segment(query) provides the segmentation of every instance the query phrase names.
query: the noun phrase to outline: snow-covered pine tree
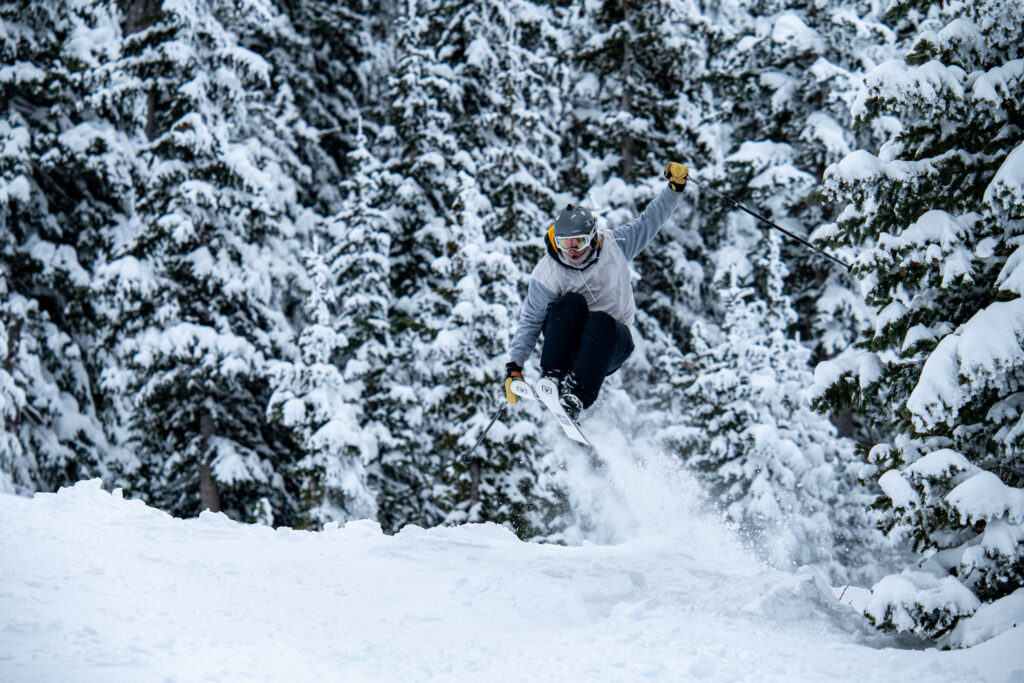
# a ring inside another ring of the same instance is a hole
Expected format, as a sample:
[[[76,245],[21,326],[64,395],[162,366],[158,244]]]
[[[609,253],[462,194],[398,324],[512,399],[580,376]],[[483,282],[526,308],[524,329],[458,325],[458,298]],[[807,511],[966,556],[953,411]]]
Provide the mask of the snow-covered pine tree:
[[[740,286],[736,265],[725,276],[721,293],[726,312],[721,331],[701,321],[693,325],[694,382],[685,391],[695,414],[681,439],[682,453],[704,483],[710,498],[774,565],[822,563],[837,577],[864,567],[864,541],[856,525],[843,528],[853,518],[862,524],[869,495],[857,487],[856,473],[851,470],[852,443],[837,436],[835,428],[823,417],[814,413],[805,402],[805,388],[810,384],[809,351],[798,341],[786,336],[795,314],[782,286],[788,271],[780,259],[779,237],[774,232],[761,241],[762,256],[756,258],[753,269],[766,294],[760,299],[753,287]]]
[[[314,250],[306,260],[310,288],[305,307],[311,322],[299,337],[300,358],[280,365],[277,385],[269,407],[271,415],[295,429],[307,455],[298,463],[296,475],[302,479],[304,513],[316,527],[328,521],[344,522],[356,518],[377,518],[377,492],[386,464],[379,461],[380,444],[391,444],[387,428],[389,405],[385,392],[388,367],[392,361],[389,328],[391,297],[388,283],[390,236],[387,216],[375,207],[382,205],[381,162],[369,151],[367,138],[360,131],[355,138],[356,147],[349,155],[350,177],[339,186],[343,198],[340,212],[326,220],[318,231],[327,247],[323,255]]]
[[[461,71],[477,103],[474,125],[467,127],[467,140],[472,146],[476,178],[481,190],[490,200],[493,210],[487,215],[484,233],[498,247],[510,254],[524,271],[529,271],[543,252],[539,241],[557,208],[555,198],[559,189],[559,172],[563,164],[560,154],[562,140],[558,129],[565,112],[560,83],[569,76],[569,69],[557,59],[565,38],[548,8],[518,0],[510,3],[482,3],[477,16],[466,18],[488,28],[478,34],[477,59],[466,64]],[[527,280],[522,277],[518,285],[524,294]]]
[[[1011,626],[1000,617],[999,599],[1019,593],[1024,585],[1024,479],[1022,472],[1024,384],[1024,251],[1024,7],[1015,2],[984,0],[942,11],[933,7],[905,59],[883,63],[868,74],[864,93],[852,107],[861,124],[884,127],[891,135],[876,155],[858,150],[827,170],[825,187],[831,200],[849,202],[835,224],[821,231],[834,247],[856,250],[854,270],[866,283],[866,301],[877,310],[877,322],[851,351],[816,371],[817,406],[831,412],[851,405],[894,435],[870,448],[869,459],[884,493],[876,505],[884,510],[884,528],[909,540],[921,556],[919,564],[875,584],[867,613],[880,628],[915,632],[951,646],[968,646]],[[918,13],[920,2],[898,3],[895,11]]]
[[[131,454],[111,445],[95,414],[92,399],[92,387],[80,346],[40,308],[39,301],[8,290],[4,264],[0,263],[0,429],[0,489],[21,494],[30,494],[36,491],[52,491],[85,478],[100,477],[110,485],[123,483],[119,477],[132,463]],[[75,396],[85,397],[81,403]]]
[[[306,0],[278,3],[290,20],[297,36],[283,45],[274,40],[273,30],[263,40],[274,49],[260,51],[275,68],[275,72],[292,86],[299,120],[315,128],[296,131],[300,155],[309,166],[312,174],[309,182],[300,187],[300,192],[313,195],[303,201],[326,216],[337,212],[344,195],[339,189],[339,179],[349,177],[348,153],[359,147],[360,124],[376,130],[372,123],[381,119],[385,105],[381,92],[386,83],[385,69],[391,56],[384,34],[396,14],[395,2],[360,0]]]
[[[270,393],[268,359],[291,355],[292,330],[282,311],[291,307],[293,283],[302,281],[297,242],[316,217],[304,216],[297,187],[311,176],[299,157],[291,130],[304,128],[296,118],[292,91],[263,56],[240,45],[246,36],[264,35],[278,26],[277,41],[288,42],[294,36],[271,3],[210,3],[169,6],[129,39],[121,63],[135,99],[131,101],[151,142],[144,152],[148,170],[137,196],[138,226],[108,265],[97,284],[112,321],[107,341],[127,360],[127,374],[109,373],[109,388],[135,396],[131,418],[143,464],[134,492],[179,515],[193,515],[205,507],[222,509],[238,519],[250,518],[257,503],[266,497],[278,522],[288,524],[297,521],[296,489],[287,476],[298,454],[287,433],[264,417]]]
[[[84,477],[100,476],[113,485],[116,470],[131,464],[128,455],[108,442],[96,413],[91,336],[98,319],[88,294],[92,268],[103,253],[108,225],[122,223],[130,209],[132,178],[136,165],[132,142],[98,114],[90,97],[106,60],[117,51],[118,28],[114,3],[54,0],[46,2],[9,2],[0,7],[0,138],[0,320],[5,332],[2,346],[4,453],[0,467],[8,484],[20,493],[54,489]]]
[[[420,349],[428,322],[425,318],[429,268],[447,244],[445,218],[457,195],[456,173],[470,158],[459,152],[453,131],[456,114],[462,110],[461,91],[449,65],[439,63],[435,48],[448,21],[451,8],[443,8],[436,2],[406,3],[395,27],[394,40],[398,61],[388,83],[384,99],[389,104],[380,133],[376,139],[381,158],[387,159],[385,179],[386,212],[392,221],[389,286],[394,300],[390,321],[395,358],[386,372],[384,391],[391,405],[386,425],[391,440],[381,447],[379,471],[379,519],[385,530],[394,531],[409,523],[430,526],[443,521],[445,513],[432,498],[432,488],[443,465],[431,452],[431,426],[424,418],[423,393],[432,383],[429,372],[416,355]]]
[[[455,208],[455,222],[449,227],[453,252],[434,261],[436,296],[433,301],[439,310],[427,310],[430,319],[438,321],[424,350],[426,360],[437,383],[437,390],[426,397],[426,416],[435,426],[434,450],[446,465],[455,462],[474,442],[496,408],[504,367],[504,357],[515,310],[513,304],[519,300],[517,289],[520,272],[508,254],[492,250],[483,233],[485,217],[495,209],[468,175],[461,175],[465,188],[459,195]],[[536,484],[534,454],[523,447],[535,446],[531,428],[519,423],[517,431],[498,426],[474,455],[477,460],[466,471],[451,469],[448,476],[454,477],[452,488],[441,499],[445,508],[451,508],[445,521],[457,523],[465,521],[510,523],[521,535],[528,536],[537,533],[527,513]]]
[[[859,146],[872,146],[872,128],[853,129],[848,107],[864,70],[892,55],[894,32],[879,22],[877,6],[763,0],[743,6],[748,13],[733,33],[716,32],[709,80],[728,114],[723,123],[732,147],[718,169],[722,191],[763,211],[771,219],[804,238],[816,226],[835,217],[836,206],[820,201],[818,184],[826,167]],[[818,356],[831,356],[846,348],[872,318],[854,291],[844,268],[794,242],[783,244],[783,255],[791,270],[790,281],[798,317],[794,324]],[[709,232],[710,244],[718,246],[716,233],[730,207],[710,198],[713,204]]]
[[[388,427],[391,421],[390,371],[396,360],[391,339],[391,316],[394,297],[390,287],[390,255],[393,224],[388,214],[380,209],[389,201],[384,189],[387,178],[382,163],[370,150],[368,139],[358,124],[354,150],[348,154],[348,177],[340,186],[343,196],[341,210],[326,221],[324,233],[331,246],[327,256],[338,313],[337,328],[345,333],[347,340],[338,357],[344,381],[356,391],[360,408],[360,427],[367,485],[377,500],[390,467],[384,457],[395,442]]]
[[[632,205],[635,213],[665,187],[660,173],[668,161],[678,161],[693,167],[704,164],[716,155],[714,129],[719,125],[711,89],[707,87],[709,54],[708,27],[714,21],[726,21],[730,11],[729,3],[721,3],[712,15],[698,2],[631,3],[629,18],[637,42],[629,51],[635,66],[630,71],[632,93],[629,98],[649,129],[634,128],[634,133],[647,147],[646,159],[635,153],[637,173],[650,180],[646,187],[638,187]],[[637,290],[638,328],[658,347],[663,336],[670,347],[688,349],[689,328],[697,317],[705,313],[708,304],[700,288],[705,285],[704,223],[691,200],[682,202],[654,242],[635,261],[640,280]],[[666,350],[652,351],[649,357],[656,364]],[[618,194],[611,185],[609,196]],[[692,189],[687,194],[687,200],[695,195]]]
[[[15,356],[23,321],[8,314],[0,318],[0,352],[2,356],[0,363],[0,491],[7,493],[28,493],[38,489],[35,461],[28,457],[17,429],[27,402],[24,389],[16,379]],[[10,235],[6,230],[0,234],[0,255],[4,256],[0,272],[0,296],[6,302],[10,297],[6,268],[6,255],[12,251]],[[6,201],[0,204],[0,215],[6,218]],[[6,189],[10,181],[5,181],[0,187]]]
[[[560,140],[556,129],[562,104],[558,84],[566,70],[556,59],[563,38],[551,10],[527,1],[506,2],[476,2],[473,10],[460,14],[461,33],[474,36],[460,64],[460,51],[452,54],[453,68],[463,83],[470,124],[463,127],[458,143],[472,155],[475,179],[464,176],[463,187],[456,205],[456,250],[452,274],[459,273],[458,296],[462,309],[443,323],[447,331],[459,330],[475,348],[463,361],[487,372],[471,380],[476,400],[462,411],[472,417],[461,429],[461,449],[467,448],[486,425],[497,400],[504,400],[499,389],[507,348],[527,284],[529,271],[541,255],[540,236],[551,220],[558,177]],[[489,441],[481,445],[468,469],[452,464],[445,473],[453,482],[455,511],[450,520],[470,518],[510,523],[524,538],[548,530],[557,493],[541,485],[542,455],[535,429],[518,410],[506,417],[516,428],[492,433]],[[475,298],[486,308],[472,320],[467,316],[465,306]],[[533,411],[525,409],[533,420],[546,418]]]
[[[574,105],[566,143],[578,157],[574,163],[578,191],[585,191],[598,178],[618,177],[629,186],[637,178],[664,167],[667,151],[681,148],[680,139],[688,133],[683,121],[698,122],[694,106],[699,100],[699,83],[705,57],[700,32],[690,30],[706,21],[696,6],[668,0],[638,3],[609,0],[597,3],[578,3],[567,16],[576,38],[572,56],[580,72],[570,86]]]
[[[275,389],[270,398],[268,414],[293,431],[305,454],[288,475],[301,490],[302,527],[320,528],[327,522],[346,522],[353,519],[374,519],[376,515],[376,499],[368,487],[365,464],[376,451],[372,436],[363,432],[360,384],[347,382],[337,364],[350,343],[345,334],[347,320],[335,313],[340,303],[335,285],[337,278],[320,252],[315,249],[305,257],[310,289],[305,302],[306,311],[311,321],[299,335],[299,358],[290,362],[283,362],[275,368]]]
[[[398,416],[422,421],[416,432],[396,424],[391,433],[411,432],[419,442],[416,469],[429,483],[444,471],[453,486],[432,490],[420,483],[421,504],[430,515],[453,510],[448,520],[481,519],[511,523],[520,533],[529,534],[532,523],[522,515],[526,502],[509,502],[536,484],[529,437],[511,461],[507,445],[513,435],[495,430],[491,435],[501,447],[488,442],[472,472],[452,466],[453,460],[472,443],[494,409],[503,372],[503,358],[525,276],[510,255],[536,251],[525,246],[524,232],[533,232],[550,199],[552,125],[545,110],[554,98],[545,65],[523,42],[539,46],[551,40],[545,12],[531,3],[474,2],[453,6],[408,7],[401,34],[399,70],[392,82],[394,141],[403,145],[388,155],[397,161],[391,167],[408,179],[397,191],[393,214],[398,225],[393,273],[399,275],[395,343],[400,352],[393,375],[406,392],[391,392],[395,396],[415,396],[423,414],[405,411]]]

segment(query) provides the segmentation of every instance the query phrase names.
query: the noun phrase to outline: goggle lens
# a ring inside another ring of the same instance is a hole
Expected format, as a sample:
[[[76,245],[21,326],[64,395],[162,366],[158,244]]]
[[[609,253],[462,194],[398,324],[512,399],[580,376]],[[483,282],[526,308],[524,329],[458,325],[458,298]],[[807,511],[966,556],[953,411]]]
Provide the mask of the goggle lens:
[[[580,250],[584,249],[591,244],[591,235],[577,235],[579,236],[563,237],[556,238],[556,242],[561,250],[566,250],[573,249]]]

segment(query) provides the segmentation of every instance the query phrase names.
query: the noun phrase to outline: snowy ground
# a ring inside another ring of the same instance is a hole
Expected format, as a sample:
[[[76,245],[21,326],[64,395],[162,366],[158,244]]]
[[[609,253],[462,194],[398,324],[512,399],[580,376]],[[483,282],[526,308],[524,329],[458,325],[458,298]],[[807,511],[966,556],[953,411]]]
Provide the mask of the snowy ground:
[[[315,533],[237,524],[216,513],[185,521],[101,490],[95,481],[29,500],[0,495],[0,681],[468,680],[955,681],[1024,681],[1024,629],[1016,629],[966,652],[895,649],[891,640],[875,635],[816,576],[768,571],[749,558],[721,526],[664,497],[678,482],[661,471],[619,471],[619,505],[632,505],[631,540],[603,545],[560,546],[523,543],[502,527],[485,525],[430,529],[408,528],[391,538],[367,521]],[[595,493],[589,504],[609,506]]]

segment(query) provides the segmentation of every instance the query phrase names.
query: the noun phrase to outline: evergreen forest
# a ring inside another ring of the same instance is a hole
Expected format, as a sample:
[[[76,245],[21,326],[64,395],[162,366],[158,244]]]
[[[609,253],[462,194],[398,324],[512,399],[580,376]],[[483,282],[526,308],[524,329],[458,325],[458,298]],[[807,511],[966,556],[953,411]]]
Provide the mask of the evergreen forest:
[[[685,163],[693,179],[744,204],[839,260],[825,258],[690,182],[674,215],[633,263],[637,310],[634,356],[608,380],[590,416],[644,448],[669,454],[696,476],[707,502],[773,567],[820,566],[835,582],[874,586],[865,614],[873,625],[961,648],[984,639],[969,618],[1024,604],[1024,7],[1020,0],[334,0],[0,0],[0,492],[28,496],[92,478],[181,518],[210,509],[240,521],[315,530],[352,520],[376,519],[389,534],[404,527],[496,522],[526,540],[573,544],[586,534],[587,520],[565,500],[565,457],[590,457],[567,442],[540,406],[519,404],[495,424],[467,464],[461,461],[501,406],[508,346],[552,216],[571,202],[589,207],[605,229],[631,222],[663,189],[666,162]],[[524,374],[539,377],[536,351]]]

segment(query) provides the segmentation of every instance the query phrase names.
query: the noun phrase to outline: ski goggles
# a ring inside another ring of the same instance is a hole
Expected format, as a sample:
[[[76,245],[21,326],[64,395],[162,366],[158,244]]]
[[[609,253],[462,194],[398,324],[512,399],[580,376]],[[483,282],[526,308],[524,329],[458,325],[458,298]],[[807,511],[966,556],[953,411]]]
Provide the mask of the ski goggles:
[[[595,236],[593,232],[589,234],[559,237],[554,237],[555,245],[562,250],[567,250],[571,249],[580,250],[584,249],[591,245]]]

